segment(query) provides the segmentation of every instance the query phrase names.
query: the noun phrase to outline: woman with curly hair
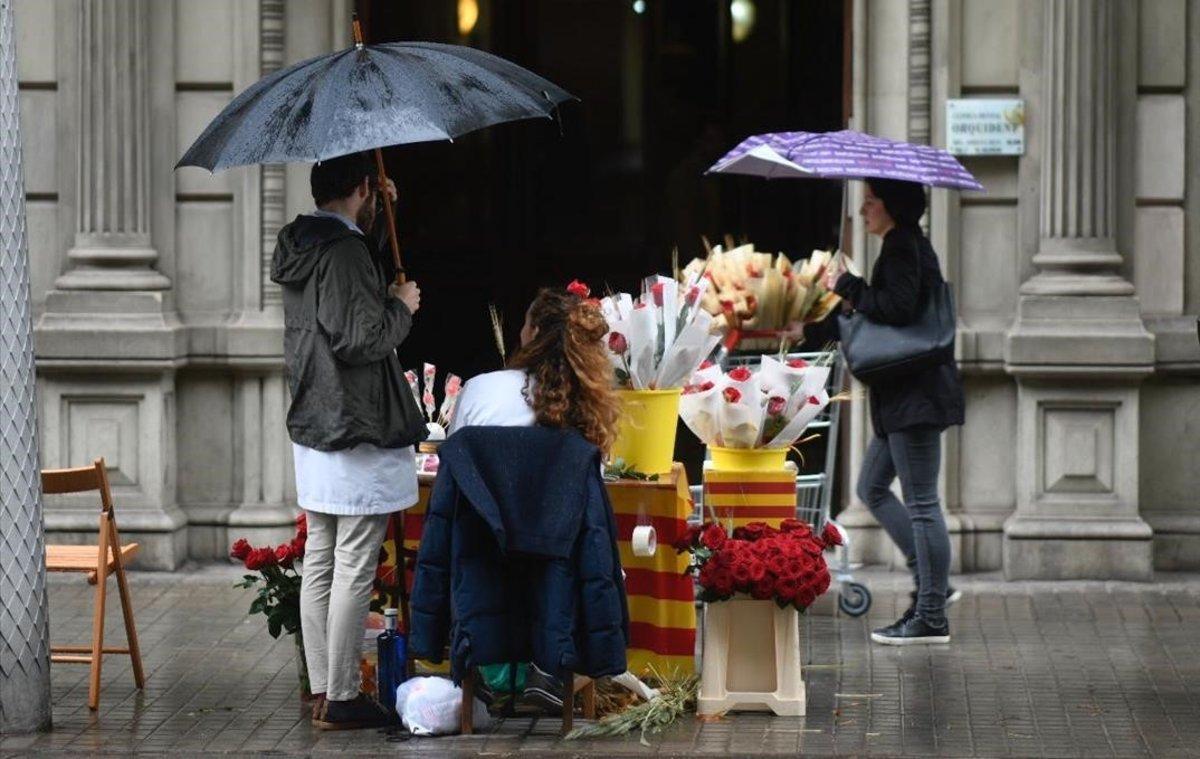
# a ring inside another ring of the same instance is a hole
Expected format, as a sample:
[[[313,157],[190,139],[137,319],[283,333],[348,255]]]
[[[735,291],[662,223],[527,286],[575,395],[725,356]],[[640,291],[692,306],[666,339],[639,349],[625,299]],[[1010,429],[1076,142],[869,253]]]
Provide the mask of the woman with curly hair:
[[[616,435],[620,403],[613,388],[613,373],[602,341],[609,328],[598,307],[575,293],[544,288],[528,308],[521,334],[521,348],[509,362],[510,368],[477,376],[465,384],[460,397],[450,433],[467,426],[542,426],[574,429],[607,455]]]
[[[606,456],[616,436],[620,406],[613,385],[613,371],[602,341],[609,328],[598,307],[577,291],[542,289],[528,309],[520,335],[521,347],[505,369],[473,377],[463,388],[449,433],[471,426],[539,426],[575,429]],[[514,672],[510,664],[480,666],[481,680],[477,694],[490,703],[498,692],[523,693],[525,701],[554,713],[561,713],[563,687],[558,678],[530,663],[520,663]]]

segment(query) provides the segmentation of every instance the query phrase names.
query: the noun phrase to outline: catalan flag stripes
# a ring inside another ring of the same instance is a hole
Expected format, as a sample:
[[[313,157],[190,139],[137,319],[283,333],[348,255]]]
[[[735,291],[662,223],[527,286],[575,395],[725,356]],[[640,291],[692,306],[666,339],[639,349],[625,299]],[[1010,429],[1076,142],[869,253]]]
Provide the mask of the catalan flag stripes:
[[[783,519],[796,517],[795,473],[790,469],[769,472],[723,471],[707,466],[704,470],[704,490],[705,520],[712,519],[714,515],[723,526],[736,528],[757,520],[777,527]]]

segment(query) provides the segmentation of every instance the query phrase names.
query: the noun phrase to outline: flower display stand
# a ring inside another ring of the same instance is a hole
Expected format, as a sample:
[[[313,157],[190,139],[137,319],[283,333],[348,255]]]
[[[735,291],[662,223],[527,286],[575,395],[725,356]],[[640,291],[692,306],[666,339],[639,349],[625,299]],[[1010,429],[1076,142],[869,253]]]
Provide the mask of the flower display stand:
[[[700,715],[711,715],[733,710],[770,711],[779,716],[803,716],[805,712],[805,692],[800,663],[800,614],[793,608],[781,609],[772,601],[737,597],[705,606],[702,673],[697,709]]]

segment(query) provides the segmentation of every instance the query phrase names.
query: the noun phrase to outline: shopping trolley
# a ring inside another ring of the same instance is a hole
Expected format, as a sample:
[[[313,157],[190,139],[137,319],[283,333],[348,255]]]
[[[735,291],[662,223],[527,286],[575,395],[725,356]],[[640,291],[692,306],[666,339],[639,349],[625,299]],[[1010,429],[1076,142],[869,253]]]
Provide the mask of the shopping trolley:
[[[838,585],[838,608],[846,614],[856,617],[865,614],[871,606],[872,598],[870,591],[865,585],[854,580],[850,560],[850,537],[847,531],[831,517],[832,487],[838,448],[839,421],[842,403],[829,404],[809,426],[806,434],[821,434],[825,444],[825,458],[822,472],[797,474],[796,481],[796,517],[808,523],[819,533],[826,524],[832,524],[842,537],[842,545],[837,550],[830,567],[832,578]],[[814,364],[818,363],[832,367],[826,386],[831,397],[844,388],[846,370],[840,351],[828,352],[792,353],[784,355],[784,360],[801,359]],[[722,357],[720,363],[725,370],[738,366],[758,367],[762,355],[727,354]],[[703,485],[691,487],[691,494],[696,506],[693,519],[703,523]]]

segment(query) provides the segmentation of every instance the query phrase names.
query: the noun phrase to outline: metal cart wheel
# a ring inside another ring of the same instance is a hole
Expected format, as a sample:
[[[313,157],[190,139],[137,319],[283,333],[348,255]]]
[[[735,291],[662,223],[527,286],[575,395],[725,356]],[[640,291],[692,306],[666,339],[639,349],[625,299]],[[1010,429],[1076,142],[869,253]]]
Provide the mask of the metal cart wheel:
[[[838,603],[839,609],[851,617],[860,617],[868,611],[872,602],[872,597],[868,588],[863,584],[856,582],[850,582],[845,585],[843,591],[839,593]]]

